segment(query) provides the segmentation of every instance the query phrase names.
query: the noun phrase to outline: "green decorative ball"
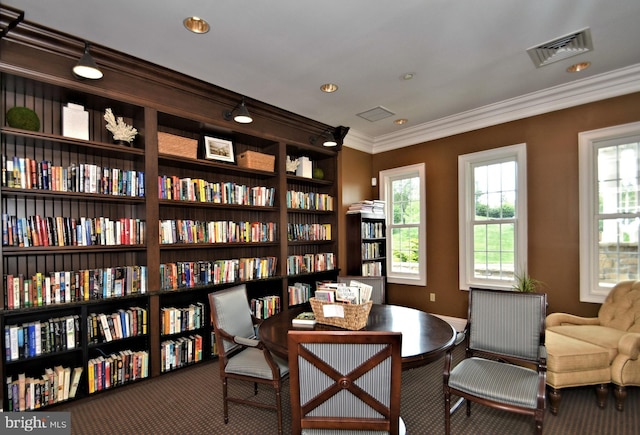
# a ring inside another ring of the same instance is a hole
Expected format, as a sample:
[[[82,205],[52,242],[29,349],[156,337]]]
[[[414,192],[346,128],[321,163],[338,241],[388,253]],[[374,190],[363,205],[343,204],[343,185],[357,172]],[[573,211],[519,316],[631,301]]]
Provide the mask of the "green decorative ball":
[[[324,179],[324,173],[322,169],[320,168],[315,168],[313,171],[313,178],[318,179]]]
[[[7,111],[6,118],[7,122],[10,127],[33,131],[40,131],[40,121],[37,114],[32,110],[25,107],[13,107]]]

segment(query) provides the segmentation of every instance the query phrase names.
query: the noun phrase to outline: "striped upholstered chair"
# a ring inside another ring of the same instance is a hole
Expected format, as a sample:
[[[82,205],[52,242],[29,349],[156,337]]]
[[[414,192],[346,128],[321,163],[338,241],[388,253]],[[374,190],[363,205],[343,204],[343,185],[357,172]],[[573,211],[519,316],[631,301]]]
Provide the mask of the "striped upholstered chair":
[[[288,335],[292,421],[292,433],[296,435],[303,434],[405,434],[405,427],[400,417],[401,377],[401,333],[395,332],[363,331],[313,331],[291,330]]]
[[[282,380],[288,376],[289,369],[286,361],[272,355],[266,347],[255,336],[254,322],[247,298],[246,288],[244,284],[214,292],[209,294],[211,317],[214,328],[219,358],[220,376],[223,383],[223,400],[224,422],[228,424],[228,402],[232,402],[276,410],[278,421],[278,433],[282,435],[282,416],[281,393]],[[257,394],[258,384],[267,384],[274,388],[276,403],[272,404],[253,400],[243,397],[233,397],[228,394],[228,379],[252,382],[254,386],[254,393]]]
[[[468,322],[466,328],[466,357],[453,368],[451,351],[446,353],[444,377],[445,415],[445,434],[450,434],[450,417],[463,401],[467,401],[467,417],[471,411],[471,401],[500,409],[534,416],[538,435],[542,433],[545,404],[546,364],[546,350],[544,343],[546,308],[546,294],[477,289],[471,289],[469,295]],[[451,407],[451,395],[459,396],[460,400]]]

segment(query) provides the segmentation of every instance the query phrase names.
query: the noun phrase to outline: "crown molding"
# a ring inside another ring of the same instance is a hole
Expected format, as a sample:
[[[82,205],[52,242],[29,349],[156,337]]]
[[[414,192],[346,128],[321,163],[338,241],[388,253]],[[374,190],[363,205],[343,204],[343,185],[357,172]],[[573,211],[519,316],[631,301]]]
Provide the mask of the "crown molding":
[[[631,66],[564,84],[453,115],[388,134],[375,137],[366,136],[352,129],[345,139],[344,145],[356,149],[373,154],[392,150],[499,124],[601,100],[640,91],[640,63]]]

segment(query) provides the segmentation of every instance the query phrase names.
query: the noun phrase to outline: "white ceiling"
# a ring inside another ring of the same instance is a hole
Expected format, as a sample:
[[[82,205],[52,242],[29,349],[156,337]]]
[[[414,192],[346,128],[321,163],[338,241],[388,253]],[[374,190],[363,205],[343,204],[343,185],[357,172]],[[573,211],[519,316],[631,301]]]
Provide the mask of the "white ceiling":
[[[329,125],[351,127],[344,145],[376,152],[539,113],[640,90],[640,0],[326,0],[322,1],[284,0],[255,1],[239,0],[80,0],[2,0],[6,4],[25,11],[25,19],[137,57]],[[589,27],[595,50],[536,69],[526,50],[532,47]],[[201,36],[189,32],[182,25],[183,18],[196,15],[210,22],[211,30]],[[396,114],[372,123],[356,115],[379,105]],[[573,75],[564,71],[571,64],[585,61],[593,63],[588,70]],[[320,92],[320,85],[328,82],[339,84],[339,90],[331,95]],[[402,127],[392,122],[399,117],[409,119]],[[410,81],[400,79],[407,71],[416,74]]]

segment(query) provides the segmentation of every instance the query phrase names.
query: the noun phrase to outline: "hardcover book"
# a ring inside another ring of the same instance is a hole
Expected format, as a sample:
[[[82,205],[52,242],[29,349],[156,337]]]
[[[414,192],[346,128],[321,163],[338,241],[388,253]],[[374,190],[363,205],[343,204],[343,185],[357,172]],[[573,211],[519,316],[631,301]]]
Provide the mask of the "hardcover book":
[[[316,324],[315,316],[313,312],[303,312],[299,314],[293,319],[292,320],[292,324],[295,326],[306,326],[304,327],[312,326]]]

